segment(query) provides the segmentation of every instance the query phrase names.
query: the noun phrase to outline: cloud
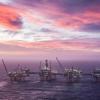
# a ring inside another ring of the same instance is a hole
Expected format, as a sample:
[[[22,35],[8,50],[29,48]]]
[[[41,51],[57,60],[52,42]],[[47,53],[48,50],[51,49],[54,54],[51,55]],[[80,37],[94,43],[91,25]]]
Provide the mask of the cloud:
[[[86,24],[82,26],[80,30],[83,30],[87,32],[94,32],[99,33],[100,31],[100,23],[88,23],[90,24]]]
[[[42,50],[60,50],[64,51],[62,50],[67,51],[69,50],[74,51],[84,51],[82,52],[86,51],[88,52],[92,51],[90,52],[95,52],[95,50],[98,50],[100,53],[100,40],[95,38],[93,39],[74,39],[68,40],[58,41],[60,40],[56,41],[58,40],[53,41],[55,40],[51,41],[33,42],[18,41],[15,41],[11,42],[13,41],[1,42],[2,43],[6,45],[9,45],[15,47],[15,51],[16,50],[18,46],[18,48],[20,47],[23,51],[23,47],[25,50],[25,48],[30,50],[34,49],[38,50],[37,49],[41,51]],[[2,47],[3,49],[3,46]]]
[[[0,46],[4,49],[10,46],[13,52],[18,51],[16,50],[23,52],[21,51],[29,52],[34,51],[34,52],[38,51],[42,53],[42,52],[46,51],[48,52],[63,51],[68,53],[71,52],[76,53],[76,52],[81,54],[83,52],[87,54],[97,53],[100,52],[100,46],[99,42],[100,36],[99,31],[100,33],[100,9],[99,4],[100,6],[100,1],[98,0],[70,0],[12,0],[10,4],[5,5],[1,4],[0,7],[0,41],[5,42],[4,47]],[[7,46],[5,46],[6,43]]]
[[[38,26],[43,26],[45,24],[53,26],[58,26],[55,28],[65,28],[71,30],[76,30],[80,31],[81,27],[82,27],[87,24],[87,25],[92,23],[96,23],[100,22],[100,16],[99,12],[100,12],[99,8],[100,1],[96,0],[95,1],[87,0],[56,0],[38,0],[15,0],[14,2],[13,0],[13,5],[17,8],[19,9],[19,13],[21,13],[21,17],[24,18],[22,17],[27,17],[30,22],[28,23],[33,23],[37,25]],[[20,20],[22,19],[20,18],[16,18],[18,19],[21,19],[19,20],[11,24],[20,24]],[[85,32],[87,31],[82,29],[81,31]],[[96,30],[92,31],[93,32]],[[24,10],[25,8],[25,12]],[[21,8],[23,9],[20,9]]]
[[[71,0],[16,0],[17,3],[22,4],[27,6],[31,6],[34,7],[35,6],[36,7],[40,5],[44,6],[45,5],[47,4],[48,6],[48,4],[56,6],[63,10],[63,11],[71,13],[78,13],[82,11],[85,12],[83,11],[87,10],[91,8],[94,8],[98,6],[99,6],[100,2],[99,0],[91,0],[93,1],[89,0],[73,0],[75,1]]]
[[[33,57],[35,59],[43,59],[47,58],[51,59],[55,59],[55,57],[60,57],[64,59],[73,60],[83,60],[81,59],[86,60],[86,59],[89,60],[96,60],[100,59],[100,40],[94,39],[90,39],[76,40],[78,39],[74,40],[60,41],[51,41],[33,42],[17,41],[5,41],[4,43],[4,41],[0,43],[0,48],[3,48],[1,49],[0,50],[0,54],[1,56],[12,57],[12,56],[15,57],[24,57],[29,58]],[[7,48],[9,49],[6,49]]]
[[[96,7],[99,6],[100,2],[99,0],[91,0],[93,1],[89,0],[73,0],[75,1],[71,0],[58,0],[59,1],[55,3],[58,4],[58,5],[63,11],[71,13],[72,15],[75,14],[79,13],[83,13],[87,10],[94,8],[98,8]],[[57,0],[55,0],[53,0],[55,1]]]
[[[8,4],[12,2],[12,0],[1,0],[0,3],[4,4]]]
[[[4,5],[0,5],[0,25],[1,25],[11,30],[16,30],[21,28],[22,27],[22,23],[21,16],[19,15],[17,10],[12,7]]]

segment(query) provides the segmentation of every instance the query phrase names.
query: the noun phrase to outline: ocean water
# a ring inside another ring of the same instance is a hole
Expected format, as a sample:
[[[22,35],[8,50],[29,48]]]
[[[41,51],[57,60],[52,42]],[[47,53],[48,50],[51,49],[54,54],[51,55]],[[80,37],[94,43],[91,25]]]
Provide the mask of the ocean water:
[[[82,77],[81,81],[78,83],[66,83],[66,82],[63,76],[58,76],[56,81],[52,82],[40,82],[39,77],[38,75],[31,75],[30,78],[26,79],[26,81],[24,82],[10,82],[8,77],[6,75],[5,71],[3,67],[2,62],[0,64],[0,100],[100,100],[100,83],[98,82],[99,83],[94,82],[93,78],[88,76]],[[85,73],[91,73],[94,68],[100,68],[100,62],[98,61],[73,61],[65,62],[67,61],[63,61],[61,62],[63,67],[78,67]],[[5,63],[9,71],[17,70],[16,69],[19,63],[21,67],[28,67],[32,70],[30,71],[39,71],[39,61],[10,61],[6,60]],[[52,68],[59,71],[60,72],[62,72],[61,67],[60,69],[59,64],[54,61],[52,63]]]

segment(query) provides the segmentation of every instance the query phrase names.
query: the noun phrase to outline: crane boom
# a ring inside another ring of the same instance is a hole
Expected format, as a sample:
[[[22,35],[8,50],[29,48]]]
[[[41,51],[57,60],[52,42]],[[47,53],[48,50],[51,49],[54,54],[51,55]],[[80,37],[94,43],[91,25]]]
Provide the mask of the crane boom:
[[[59,65],[60,69],[64,72],[64,68],[56,56],[56,59]]]
[[[2,62],[4,66],[5,70],[8,76],[8,71],[3,59],[2,58]]]

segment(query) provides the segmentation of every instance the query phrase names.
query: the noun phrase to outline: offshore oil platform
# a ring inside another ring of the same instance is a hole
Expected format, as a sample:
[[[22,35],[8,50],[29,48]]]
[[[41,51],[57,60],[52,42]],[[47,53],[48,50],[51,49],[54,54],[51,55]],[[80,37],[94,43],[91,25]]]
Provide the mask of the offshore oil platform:
[[[72,68],[74,67],[67,69],[69,68],[64,68],[64,67],[61,63],[57,57],[56,58],[56,59],[59,65],[60,68],[61,66],[63,74],[62,75],[64,74],[64,76],[66,80],[66,82],[79,82],[81,77],[81,73],[82,74],[80,70],[78,69],[80,68]]]
[[[51,65],[50,63],[50,67],[48,61],[49,60],[45,60],[45,65],[44,66],[40,66],[40,72],[39,73],[41,82],[42,81],[47,81],[56,80],[57,71],[53,70],[52,71]]]
[[[100,82],[100,69],[94,69],[92,75],[94,79],[96,82]]]
[[[22,69],[24,68],[18,68],[16,71],[10,72],[9,73],[5,63],[3,59],[2,58],[2,62],[3,64],[7,75],[10,79],[10,81],[18,81],[18,82],[26,80],[24,79],[29,76],[30,69],[26,68]]]
[[[83,74],[81,70],[78,68],[73,68],[73,67],[68,69],[63,67],[59,60],[58,59],[57,57],[56,59],[58,63],[60,68],[61,68],[62,72],[59,72],[53,69],[52,68],[51,63],[48,62],[48,60],[45,60],[45,64],[44,62],[43,67],[41,63],[40,64],[40,68],[38,69],[41,69],[37,72],[32,72],[29,68],[25,68],[19,67],[16,71],[10,72],[9,73],[6,65],[3,59],[2,58],[2,62],[8,77],[9,77],[10,81],[20,82],[25,81],[27,77],[30,77],[30,75],[35,75],[35,74],[39,76],[41,82],[42,81],[53,81],[57,79],[57,77],[55,76],[59,75],[65,78],[66,82],[74,83],[76,82],[80,82],[81,76],[84,75],[88,75],[92,76],[93,79],[97,82],[99,81],[100,83],[100,69],[96,69],[92,71],[94,72],[87,74]]]
[[[65,69],[64,77],[65,76],[66,77],[66,81],[69,82],[79,82],[81,77],[81,71],[78,69],[74,69],[73,67],[69,69]]]

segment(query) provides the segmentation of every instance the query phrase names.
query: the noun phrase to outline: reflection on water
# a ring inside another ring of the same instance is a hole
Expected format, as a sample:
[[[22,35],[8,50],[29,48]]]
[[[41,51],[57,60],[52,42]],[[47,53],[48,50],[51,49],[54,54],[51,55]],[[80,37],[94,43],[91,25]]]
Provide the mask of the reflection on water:
[[[83,82],[78,83],[68,84],[64,82],[57,82],[59,81],[53,82],[38,82],[40,81],[35,82],[29,81],[31,82],[22,82],[18,83],[14,82],[15,83],[8,82],[8,84],[4,84],[6,83],[4,82],[0,82],[1,83],[5,85],[2,85],[2,88],[0,88],[0,100],[100,100],[100,83],[88,82],[81,83]]]

